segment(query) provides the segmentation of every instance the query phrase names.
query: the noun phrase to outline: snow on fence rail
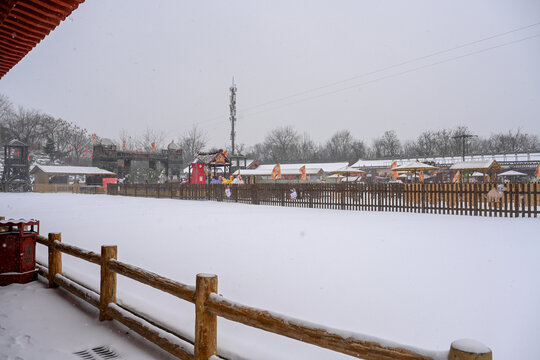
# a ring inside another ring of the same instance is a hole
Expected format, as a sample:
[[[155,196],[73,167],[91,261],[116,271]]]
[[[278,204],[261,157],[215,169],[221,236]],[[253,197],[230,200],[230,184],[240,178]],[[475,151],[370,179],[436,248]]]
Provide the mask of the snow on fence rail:
[[[236,322],[362,359],[373,360],[492,360],[492,353],[490,349],[473,341],[457,341],[451,344],[449,351],[430,351],[407,346],[365,335],[330,328],[323,325],[315,324],[268,311],[240,304],[218,295],[217,275],[207,274],[197,274],[195,286],[185,285],[146,270],[117,261],[117,246],[101,246],[101,255],[62,243],[60,233],[49,233],[47,238],[37,235],[37,242],[48,247],[48,267],[38,263],[37,267],[40,275],[48,279],[49,288],[61,287],[99,309],[99,321],[115,319],[168,352],[181,359],[189,360],[194,359],[199,360],[220,359],[217,350],[217,316]],[[116,304],[117,283],[116,278],[117,273],[195,304],[195,342],[191,343],[175,335],[172,330],[156,325],[156,322],[133,311]],[[62,275],[62,252],[99,265],[101,269],[100,289],[99,294]]]
[[[208,200],[270,205],[365,211],[388,211],[504,217],[538,217],[540,205],[540,184],[505,184],[506,191],[490,201],[487,194],[495,186],[491,184],[323,184],[251,184],[230,186],[230,197],[226,196],[224,185],[171,184],[108,184],[107,194],[116,195],[180,199],[189,200]],[[290,196],[290,190],[293,186],[298,196],[294,201]]]

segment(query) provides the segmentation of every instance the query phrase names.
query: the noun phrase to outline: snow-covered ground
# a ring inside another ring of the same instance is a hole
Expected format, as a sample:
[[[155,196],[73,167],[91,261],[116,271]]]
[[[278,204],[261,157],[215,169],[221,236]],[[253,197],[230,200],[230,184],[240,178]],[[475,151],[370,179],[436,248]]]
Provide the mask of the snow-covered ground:
[[[489,346],[500,359],[539,359],[540,351],[536,341],[540,338],[540,303],[538,219],[491,218],[445,215],[363,212],[245,205],[241,204],[70,194],[0,194],[0,216],[35,218],[41,220],[41,233],[62,232],[63,241],[99,253],[100,245],[117,244],[119,260],[142,267],[186,284],[194,284],[197,272],[219,274],[219,292],[231,300],[337,328],[363,333],[427,349],[447,350],[451,342],[460,338],[473,338]],[[248,358],[267,359],[344,359],[349,357],[220,319],[218,329],[218,346]],[[167,324],[172,328],[193,337],[194,306],[119,276],[119,302],[138,309]],[[99,285],[99,267],[64,254],[63,261],[64,273],[96,289]],[[38,259],[46,263],[46,249],[38,244]]]

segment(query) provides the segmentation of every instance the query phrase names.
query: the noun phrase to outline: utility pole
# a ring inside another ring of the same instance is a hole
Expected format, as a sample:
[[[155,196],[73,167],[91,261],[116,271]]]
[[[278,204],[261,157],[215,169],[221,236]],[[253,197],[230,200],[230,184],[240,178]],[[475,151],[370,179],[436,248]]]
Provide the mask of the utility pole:
[[[234,78],[233,76],[232,85],[229,89],[230,91],[230,106],[229,104],[230,110],[231,132],[232,154],[233,155],[235,155],[235,133],[236,111],[236,94],[237,90],[236,86],[234,82]]]
[[[477,135],[467,134],[463,134],[461,135],[453,136],[454,139],[459,139],[459,137],[462,141],[462,161],[465,161],[466,147],[466,139],[474,137],[477,137]]]

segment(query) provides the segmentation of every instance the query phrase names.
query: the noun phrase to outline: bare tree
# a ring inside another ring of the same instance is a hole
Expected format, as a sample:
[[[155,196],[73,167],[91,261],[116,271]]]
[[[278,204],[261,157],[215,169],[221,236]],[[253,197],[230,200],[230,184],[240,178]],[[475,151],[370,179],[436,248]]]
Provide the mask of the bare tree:
[[[340,161],[355,162],[360,158],[365,157],[366,153],[366,149],[363,142],[354,138],[349,130],[342,130],[335,133],[327,142],[324,147],[325,159],[332,161]]]
[[[117,143],[117,148],[119,149],[123,149],[125,143],[125,150],[128,151],[132,151],[136,149],[136,141],[133,137],[129,135],[128,131],[126,129],[122,129],[120,132],[119,136],[119,140]]]
[[[184,161],[188,161],[191,162],[196,156],[200,152],[206,147],[207,143],[207,139],[206,134],[203,130],[199,129],[197,125],[193,125],[191,129],[185,132],[180,138],[179,143],[183,151]]]
[[[44,119],[48,117],[48,115],[43,114],[36,110],[27,110],[22,107],[19,107],[17,112],[12,115],[7,117],[6,121],[4,122],[5,132],[8,139],[17,139],[27,144],[33,149],[38,149],[43,145],[42,143],[46,141],[45,132],[43,125]]]
[[[540,142],[538,136],[529,134],[522,133],[520,129],[513,132],[510,130],[506,133],[502,133],[491,135],[487,142],[487,145],[490,152],[495,153],[513,153],[530,151],[534,151],[540,149]]]
[[[136,140],[136,144],[137,148],[142,150],[148,152],[152,151],[152,144],[155,144],[155,148],[158,149],[164,148],[165,143],[166,135],[164,131],[159,131],[147,128],[140,137]]]
[[[277,162],[291,162],[297,160],[298,148],[300,137],[293,127],[289,126],[284,126],[284,127],[273,129],[266,137],[263,143],[264,161]]]
[[[321,151],[320,146],[315,143],[309,136],[306,132],[300,138],[298,145],[298,162],[311,162],[321,160]]]
[[[385,132],[382,137],[373,140],[373,156],[379,158],[384,157],[384,158],[400,156],[401,152],[401,143],[396,134],[394,130],[390,130]]]

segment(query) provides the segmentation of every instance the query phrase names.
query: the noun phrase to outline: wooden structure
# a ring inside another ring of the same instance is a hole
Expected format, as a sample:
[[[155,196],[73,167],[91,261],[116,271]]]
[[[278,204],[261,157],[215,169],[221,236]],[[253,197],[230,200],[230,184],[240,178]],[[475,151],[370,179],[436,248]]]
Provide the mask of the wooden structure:
[[[462,171],[461,182],[468,182],[468,178],[476,172],[479,172],[483,174],[483,182],[486,183],[486,178],[489,174],[490,178],[494,178],[497,171],[501,171],[502,169],[498,162],[495,160],[482,160],[480,161],[473,161],[457,162],[450,167],[449,170],[457,172],[458,171]]]
[[[111,141],[107,139],[103,139],[100,143],[93,146],[92,166],[108,170],[117,174],[119,178],[124,178],[127,174],[131,174],[132,170],[137,167],[147,168],[157,170],[163,169],[168,177],[180,176],[183,166],[183,153],[181,147],[173,141],[169,144],[166,150],[151,152],[118,150],[116,145]]]
[[[231,171],[231,161],[227,154],[227,151],[220,149],[220,150],[209,152],[200,152],[197,156],[188,167],[188,175],[191,183],[191,179],[193,171],[193,167],[197,164],[204,164],[204,168],[205,176],[208,179],[219,176],[228,177],[232,174]]]
[[[189,200],[209,200],[269,205],[361,211],[383,211],[501,217],[538,217],[540,210],[540,184],[506,184],[507,189],[498,203],[487,202],[486,194],[493,188],[491,184],[367,184],[344,183],[340,184],[294,184],[298,195],[296,200],[290,199],[290,184],[262,184],[230,185],[231,197],[224,196],[224,185],[156,184],[158,185],[131,184],[109,185],[107,189],[109,195],[116,195],[184,199]]]
[[[8,144],[4,146],[4,168],[1,180],[1,190],[5,192],[25,192],[31,190],[31,184],[29,174],[29,154],[28,145],[25,144],[17,140],[11,140]]]
[[[61,233],[50,233],[47,238],[38,235],[37,242],[48,247],[49,255],[48,267],[43,264],[38,265],[39,274],[48,280],[49,287],[54,288],[59,286],[99,309],[99,320],[116,320],[180,359],[211,360],[222,359],[217,348],[217,316],[221,317],[235,322],[362,359],[373,360],[426,360],[433,359],[466,360],[473,359],[463,341],[453,343],[448,351],[434,351],[411,348],[397,343],[350,332],[346,332],[245,305],[218,295],[218,277],[212,274],[197,274],[195,286],[183,284],[118,260],[116,246],[102,246],[100,254],[62,243]],[[146,315],[142,316],[135,311],[116,303],[117,283],[118,274],[172,295],[182,300],[195,304],[195,335],[193,344],[164,326],[156,327],[156,322]],[[62,270],[62,252],[101,266],[101,279],[99,291],[90,289],[63,275]],[[480,360],[492,360],[491,350],[486,357],[483,345]]]
[[[84,0],[5,0],[0,2],[0,79],[26,55],[33,48],[53,30],[58,26],[61,21],[66,19]]]
[[[84,177],[85,179],[84,183],[87,185],[95,185],[99,186],[102,185],[102,177],[116,177],[115,173],[95,167],[71,166],[54,166],[36,165],[30,172],[34,177],[34,185],[59,184],[69,185],[70,183],[70,177],[75,178],[71,183],[77,183],[76,177]]]

